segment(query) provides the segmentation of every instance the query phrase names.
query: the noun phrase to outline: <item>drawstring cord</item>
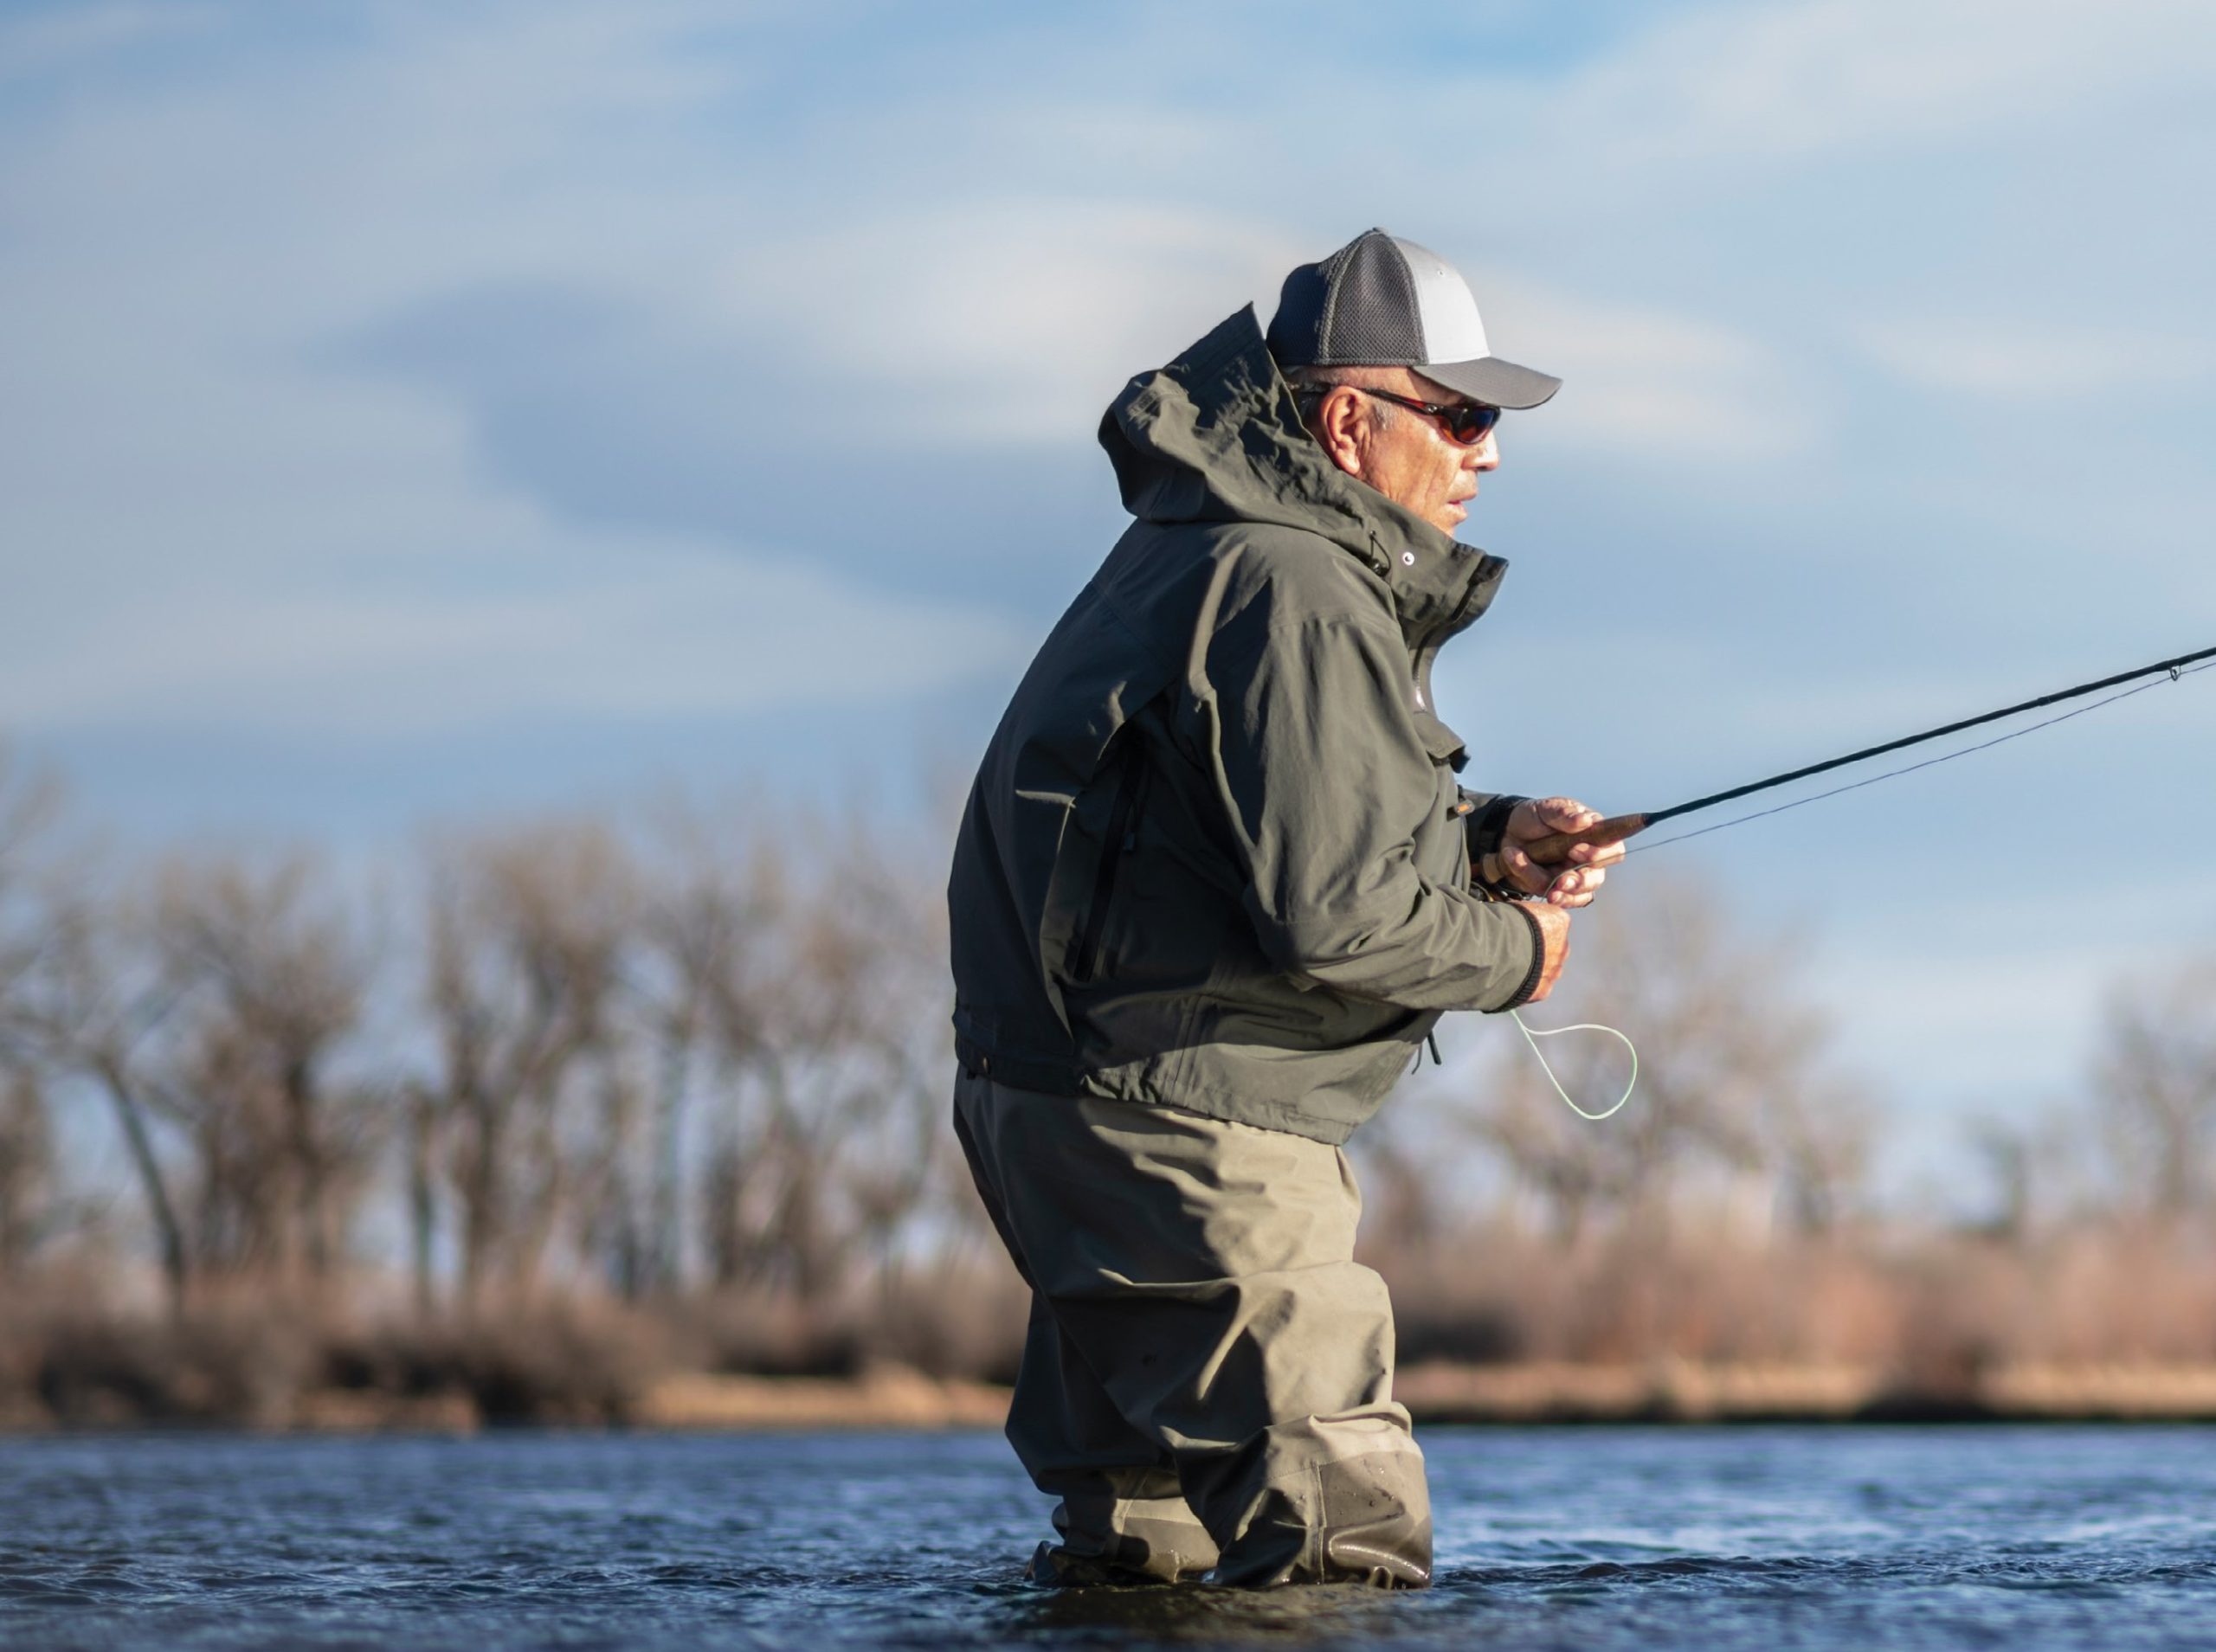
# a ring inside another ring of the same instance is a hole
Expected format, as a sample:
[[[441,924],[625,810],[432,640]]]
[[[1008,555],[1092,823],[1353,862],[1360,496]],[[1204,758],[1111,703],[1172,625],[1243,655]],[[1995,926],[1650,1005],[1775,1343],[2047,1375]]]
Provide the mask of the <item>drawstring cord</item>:
[[[1532,1029],[1524,1021],[1518,1011],[1512,1010],[1509,1012],[1524,1035],[1560,1099],[1581,1118],[1593,1122],[1607,1120],[1627,1103],[1635,1088],[1639,1068],[1638,1052],[1632,1040],[1620,1030],[1600,1024],[1579,1024],[1551,1029]],[[1612,1104],[1598,1113],[1585,1109],[1569,1095],[1537,1043],[1537,1039],[1586,1031],[1605,1033],[1620,1041],[1631,1055],[1631,1072],[1623,1094]]]

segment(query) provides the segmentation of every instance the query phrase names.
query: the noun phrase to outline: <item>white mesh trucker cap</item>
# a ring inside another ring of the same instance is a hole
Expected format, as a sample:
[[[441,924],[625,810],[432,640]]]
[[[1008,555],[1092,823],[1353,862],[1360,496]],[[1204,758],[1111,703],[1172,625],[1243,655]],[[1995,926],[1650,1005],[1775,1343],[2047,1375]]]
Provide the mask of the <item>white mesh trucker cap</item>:
[[[1519,410],[1543,404],[1560,388],[1560,379],[1492,356],[1473,295],[1463,276],[1433,252],[1374,228],[1323,260],[1298,267],[1285,279],[1266,344],[1280,366],[1407,365],[1450,389],[1492,406]]]

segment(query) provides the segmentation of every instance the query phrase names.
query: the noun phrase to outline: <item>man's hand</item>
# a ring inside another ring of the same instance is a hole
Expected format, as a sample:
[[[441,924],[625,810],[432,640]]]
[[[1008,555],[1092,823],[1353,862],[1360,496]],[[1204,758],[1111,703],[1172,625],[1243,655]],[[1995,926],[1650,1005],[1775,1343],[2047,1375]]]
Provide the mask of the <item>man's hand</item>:
[[[1533,904],[1524,909],[1537,922],[1543,946],[1539,979],[1526,1004],[1545,1000],[1561,975],[1568,956],[1571,917],[1566,905]]]
[[[1605,880],[1605,868],[1621,861],[1627,850],[1622,843],[1600,846],[1581,843],[1570,848],[1568,866],[1542,866],[1532,861],[1521,845],[1555,832],[1583,831],[1605,818],[1598,812],[1567,797],[1526,800],[1513,809],[1504,825],[1499,856],[1504,878],[1528,895],[1543,896],[1549,903],[1563,907],[1588,906]]]

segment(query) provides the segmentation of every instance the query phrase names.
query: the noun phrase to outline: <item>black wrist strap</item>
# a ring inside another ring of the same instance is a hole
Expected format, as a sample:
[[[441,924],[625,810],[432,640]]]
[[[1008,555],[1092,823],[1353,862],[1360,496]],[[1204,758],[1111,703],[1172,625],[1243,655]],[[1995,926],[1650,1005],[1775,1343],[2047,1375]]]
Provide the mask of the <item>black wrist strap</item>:
[[[1485,853],[1497,852],[1504,837],[1509,817],[1516,807],[1530,800],[1519,795],[1504,794],[1495,796],[1466,819],[1465,824],[1471,858],[1473,863]]]
[[[1473,884],[1494,898],[1503,900],[1518,900],[1528,898],[1524,891],[1504,879],[1489,881],[1479,875],[1478,869],[1485,856],[1499,852],[1509,817],[1517,806],[1530,800],[1517,794],[1499,794],[1465,818],[1466,839]]]

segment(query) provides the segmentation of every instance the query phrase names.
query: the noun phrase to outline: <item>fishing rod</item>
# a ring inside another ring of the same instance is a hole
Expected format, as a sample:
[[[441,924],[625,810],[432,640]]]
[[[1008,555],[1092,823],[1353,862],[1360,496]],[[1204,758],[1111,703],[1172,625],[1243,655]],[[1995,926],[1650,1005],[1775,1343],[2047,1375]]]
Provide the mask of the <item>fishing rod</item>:
[[[1521,845],[1534,862],[1544,865],[1565,865],[1569,851],[1580,843],[1602,846],[1620,842],[1663,822],[1961,732],[2163,673],[2177,678],[2188,667],[2208,668],[2200,662],[2216,662],[2216,646],[2164,660],[1841,755],[1661,809],[1610,817],[1581,832],[1552,833]]]

